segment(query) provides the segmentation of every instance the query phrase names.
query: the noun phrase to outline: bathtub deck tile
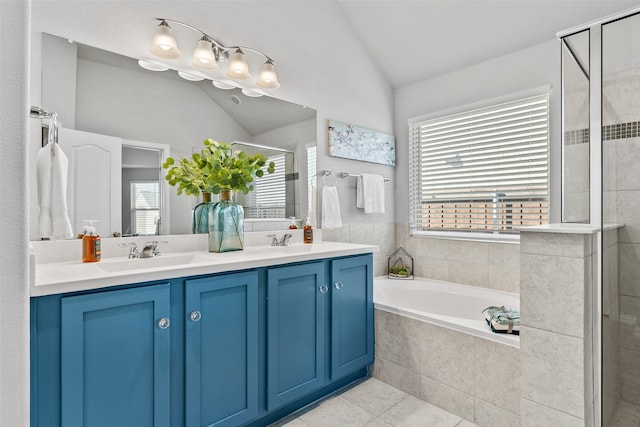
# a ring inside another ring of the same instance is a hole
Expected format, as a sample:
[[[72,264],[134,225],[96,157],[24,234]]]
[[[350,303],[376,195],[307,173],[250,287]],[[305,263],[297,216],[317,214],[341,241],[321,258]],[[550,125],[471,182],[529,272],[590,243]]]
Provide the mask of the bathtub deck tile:
[[[473,396],[442,384],[427,377],[421,376],[420,387],[420,398],[426,401],[442,408],[454,414],[467,419],[474,419],[475,402]]]
[[[376,357],[374,368],[373,376],[381,381],[401,390],[411,395],[418,397],[419,395],[419,375],[417,372],[411,371],[390,361],[387,361],[379,357]]]
[[[407,396],[393,407],[381,415],[382,419],[396,427],[454,427],[462,420],[461,417],[454,415],[436,406],[421,400],[412,396]]]
[[[368,412],[374,416],[378,416],[392,407],[408,395],[406,393],[375,378],[372,378],[345,392],[340,396]]]
[[[378,309],[375,313],[375,346],[376,356],[392,362],[409,370],[416,372],[419,370],[419,354],[420,322],[416,320],[379,310]]]
[[[420,352],[420,374],[446,385],[469,394],[474,393],[474,364],[475,350],[474,337],[470,335],[425,323],[421,323]]]
[[[475,397],[516,414],[520,412],[520,353],[519,349],[479,338],[475,339],[476,348],[475,371]]]

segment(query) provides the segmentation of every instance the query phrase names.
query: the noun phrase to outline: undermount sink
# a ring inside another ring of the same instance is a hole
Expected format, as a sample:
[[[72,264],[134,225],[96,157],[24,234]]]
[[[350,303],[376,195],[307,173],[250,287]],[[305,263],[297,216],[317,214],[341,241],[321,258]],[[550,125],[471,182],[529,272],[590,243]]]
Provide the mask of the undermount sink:
[[[283,246],[269,246],[249,247],[244,250],[250,252],[254,251],[259,252],[263,252],[266,254],[285,253],[289,253],[294,254],[311,252],[313,244],[293,244],[295,245]]]
[[[141,258],[135,259],[121,258],[105,259],[95,265],[100,269],[109,273],[154,268],[169,267],[181,265],[186,265],[198,262],[204,261],[204,256],[196,254],[178,254],[174,255],[163,255],[151,258]]]

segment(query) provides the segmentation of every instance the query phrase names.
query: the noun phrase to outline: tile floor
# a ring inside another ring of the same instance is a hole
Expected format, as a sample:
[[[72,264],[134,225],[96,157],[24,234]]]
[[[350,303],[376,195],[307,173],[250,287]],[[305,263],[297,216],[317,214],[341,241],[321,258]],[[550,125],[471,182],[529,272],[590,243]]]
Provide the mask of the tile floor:
[[[318,405],[299,415],[294,419],[275,424],[284,427],[424,427],[477,427],[476,425],[463,419],[440,408],[417,398],[373,378],[368,379],[336,396],[326,399]]]

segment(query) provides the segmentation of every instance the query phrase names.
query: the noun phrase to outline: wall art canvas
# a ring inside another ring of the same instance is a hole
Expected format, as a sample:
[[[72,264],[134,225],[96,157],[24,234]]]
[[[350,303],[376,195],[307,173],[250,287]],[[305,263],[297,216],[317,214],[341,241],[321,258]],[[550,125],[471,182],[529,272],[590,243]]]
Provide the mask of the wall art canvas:
[[[329,155],[339,157],[394,166],[395,166],[395,136],[386,134],[369,129],[334,120],[328,120]]]

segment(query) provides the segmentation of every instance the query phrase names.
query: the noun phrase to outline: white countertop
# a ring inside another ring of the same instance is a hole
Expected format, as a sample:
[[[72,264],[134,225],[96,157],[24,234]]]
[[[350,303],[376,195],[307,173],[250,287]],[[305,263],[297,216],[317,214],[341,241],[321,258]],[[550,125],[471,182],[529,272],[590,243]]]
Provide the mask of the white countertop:
[[[318,242],[311,244],[296,244],[284,247],[257,246],[248,247],[241,251],[221,253],[211,253],[205,250],[194,250],[167,253],[155,258],[137,259],[130,260],[125,257],[106,258],[96,263],[85,263],[78,261],[35,263],[35,278],[32,282],[30,292],[31,297],[102,288],[117,285],[163,280],[182,277],[234,271],[262,267],[281,265],[296,262],[335,257],[371,253],[378,248],[375,246],[333,242]]]

